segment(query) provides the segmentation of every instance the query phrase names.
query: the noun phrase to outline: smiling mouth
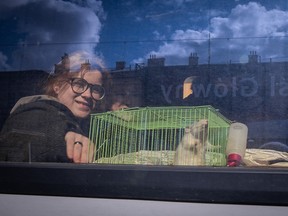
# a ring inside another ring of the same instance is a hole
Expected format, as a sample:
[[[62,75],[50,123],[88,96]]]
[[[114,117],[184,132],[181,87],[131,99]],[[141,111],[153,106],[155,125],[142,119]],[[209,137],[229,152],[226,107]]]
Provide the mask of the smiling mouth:
[[[76,100],[77,104],[81,105],[82,108],[83,106],[86,110],[87,108],[91,109],[91,105],[89,103],[77,101]]]

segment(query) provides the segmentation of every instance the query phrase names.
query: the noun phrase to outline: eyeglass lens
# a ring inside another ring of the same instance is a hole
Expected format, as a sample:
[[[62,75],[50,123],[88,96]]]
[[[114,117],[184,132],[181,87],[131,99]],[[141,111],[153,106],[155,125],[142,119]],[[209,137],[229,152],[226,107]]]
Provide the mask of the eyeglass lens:
[[[72,79],[71,80],[71,84],[72,90],[76,93],[81,94],[87,90],[89,87],[90,89],[91,95],[93,99],[97,100],[101,100],[104,96],[105,92],[103,87],[97,84],[93,85],[89,83],[84,79],[80,78],[74,78]]]

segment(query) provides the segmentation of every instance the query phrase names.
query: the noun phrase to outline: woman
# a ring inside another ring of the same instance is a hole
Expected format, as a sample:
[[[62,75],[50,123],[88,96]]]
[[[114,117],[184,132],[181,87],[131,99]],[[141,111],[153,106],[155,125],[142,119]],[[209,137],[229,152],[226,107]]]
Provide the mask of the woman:
[[[68,70],[56,73],[48,78],[47,83],[44,89],[46,95],[41,95],[22,98],[17,102],[2,129],[0,139],[0,160],[3,161],[58,162],[65,162],[86,163],[92,160],[93,152],[93,147],[87,137],[88,132],[83,129],[89,118],[90,113],[96,108],[97,102],[104,97],[104,89],[102,86],[102,76],[101,69],[90,69],[85,62],[78,71],[72,72]]]

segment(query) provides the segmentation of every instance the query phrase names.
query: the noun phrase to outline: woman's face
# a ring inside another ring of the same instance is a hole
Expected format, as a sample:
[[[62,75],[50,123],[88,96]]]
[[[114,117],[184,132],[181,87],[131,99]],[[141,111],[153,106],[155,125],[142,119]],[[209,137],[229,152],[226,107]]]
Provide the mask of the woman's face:
[[[63,104],[69,108],[76,117],[83,118],[87,117],[95,107],[96,105],[96,101],[92,98],[90,88],[89,88],[84,92],[81,94],[74,93],[69,83],[65,83],[64,85],[62,84],[61,86],[57,85],[54,86],[54,90],[57,95],[58,100]],[[102,76],[100,72],[96,70],[92,71],[86,72],[82,78],[86,80],[89,83],[94,85],[96,84],[101,85],[102,83]],[[80,75],[77,77],[81,78]]]

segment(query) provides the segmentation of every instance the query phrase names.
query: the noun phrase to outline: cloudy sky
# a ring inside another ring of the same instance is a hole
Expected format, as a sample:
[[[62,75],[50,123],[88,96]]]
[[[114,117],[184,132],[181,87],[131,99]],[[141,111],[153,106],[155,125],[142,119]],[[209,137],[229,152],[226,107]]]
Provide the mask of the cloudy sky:
[[[107,66],[113,69],[116,61],[125,61],[127,66],[137,63],[147,63],[147,59],[152,55],[166,58],[165,65],[187,65],[190,53],[198,53],[200,64],[214,63],[241,62],[246,63],[249,51],[256,51],[261,57],[261,61],[288,61],[288,0],[265,0],[259,1],[237,0],[167,0],[163,1],[155,0],[74,0],[6,0],[0,2],[0,71],[35,69],[51,70],[54,64],[60,60],[64,53],[72,53],[79,50],[84,50],[88,53],[104,60]]]

